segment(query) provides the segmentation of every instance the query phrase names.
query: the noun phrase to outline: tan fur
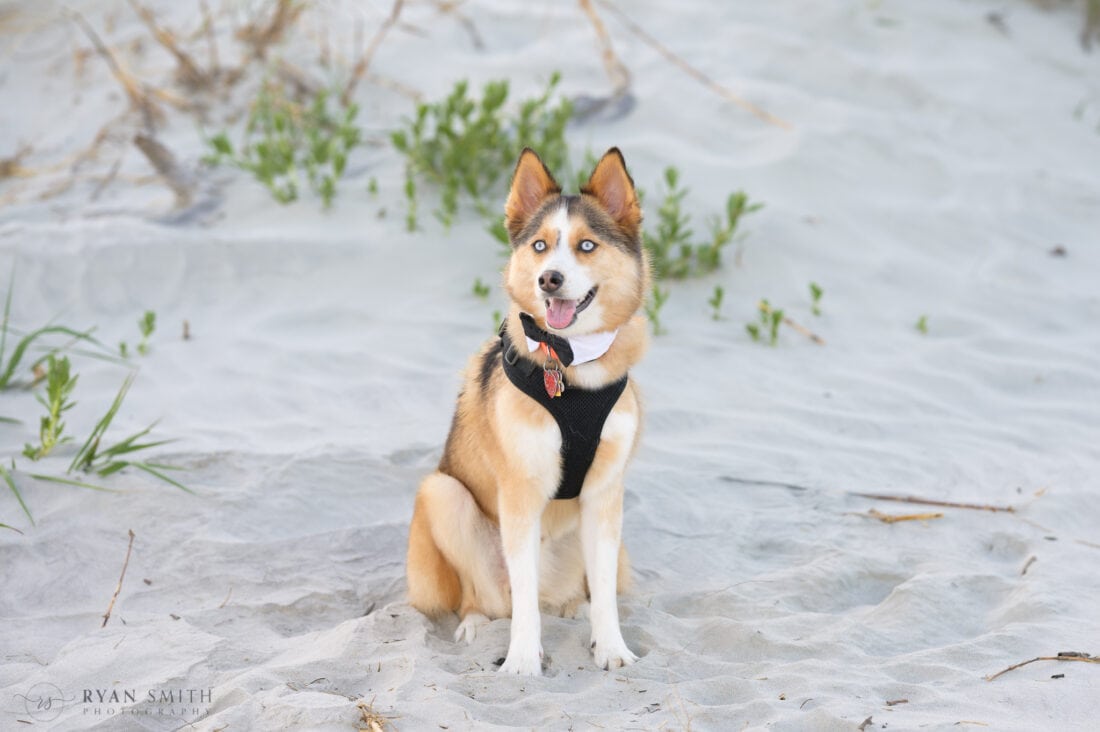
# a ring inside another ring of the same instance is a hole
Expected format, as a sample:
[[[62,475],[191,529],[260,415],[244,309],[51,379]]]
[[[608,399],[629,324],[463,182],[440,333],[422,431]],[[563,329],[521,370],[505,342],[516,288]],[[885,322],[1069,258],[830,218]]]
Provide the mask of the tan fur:
[[[493,618],[511,615],[511,593],[505,554],[520,551],[526,527],[540,526],[538,596],[543,611],[566,615],[573,614],[588,595],[579,531],[581,502],[591,484],[607,494],[599,500],[600,522],[622,522],[622,469],[637,445],[643,413],[636,386],[631,380],[609,417],[580,499],[551,501],[560,477],[560,429],[548,412],[510,383],[498,363],[490,371],[482,367],[486,356],[497,344],[493,338],[469,361],[448,440],[438,471],[425,478],[418,492],[410,528],[407,568],[410,604],[431,616],[456,610],[463,618],[475,613]],[[639,246],[635,255],[601,240],[583,217],[572,217],[569,241],[558,242],[549,216],[529,234],[554,246],[577,247],[584,238],[598,242],[596,251],[576,255],[600,285],[592,307],[599,306],[599,321],[591,330],[620,330],[609,351],[598,360],[565,369],[565,383],[596,388],[621,378],[643,355],[647,342],[647,322],[637,315],[648,287],[649,265]],[[545,328],[545,308],[533,287],[541,266],[528,240],[516,240],[537,214],[558,199],[560,188],[535,154],[526,150],[518,163],[505,211],[515,250],[504,271],[505,288],[513,300],[506,323],[509,333],[522,334],[519,313],[529,312]],[[598,204],[604,232],[610,220],[630,239],[637,240],[641,211],[618,150],[605,154],[580,197]],[[620,544],[618,559],[618,591],[629,587],[629,558]],[[522,348],[521,357],[542,361]]]

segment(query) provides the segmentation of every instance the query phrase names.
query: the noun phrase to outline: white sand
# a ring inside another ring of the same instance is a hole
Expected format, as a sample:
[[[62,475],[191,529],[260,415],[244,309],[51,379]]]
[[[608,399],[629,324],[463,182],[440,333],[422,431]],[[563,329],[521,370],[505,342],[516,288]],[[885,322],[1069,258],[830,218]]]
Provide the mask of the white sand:
[[[21,481],[38,526],[30,527],[10,493],[0,489],[0,519],[26,532],[0,531],[0,729],[175,729],[204,709],[191,729],[354,729],[363,698],[401,729],[853,729],[872,716],[868,729],[1087,729],[1095,726],[1100,666],[1038,662],[988,683],[982,677],[1024,659],[1066,651],[1100,653],[1100,503],[1100,57],[1077,46],[1078,12],[1043,13],[1024,2],[692,3],[674,12],[649,2],[632,11],[636,20],[709,74],[793,124],[790,132],[764,124],[691,81],[604,13],[619,52],[633,72],[638,105],[629,117],[575,128],[573,150],[620,145],[653,210],[664,165],[681,168],[698,226],[737,187],[768,205],[747,220],[743,259],[704,281],[674,285],[662,335],[636,373],[649,403],[645,438],[629,474],[625,535],[637,573],[636,590],[620,602],[625,638],[643,659],[623,672],[594,670],[584,621],[543,618],[550,672],[542,679],[501,678],[492,665],[506,650],[509,621],[495,621],[471,648],[450,641],[456,620],[436,626],[404,604],[403,548],[416,482],[438,459],[464,360],[491,331],[490,304],[469,295],[474,277],[491,280],[502,259],[475,216],[443,234],[423,199],[425,233],[404,233],[400,158],[384,146],[360,150],[330,214],[310,198],[281,209],[251,179],[218,171],[210,211],[168,225],[172,194],[131,180],[150,172],[125,133],[85,172],[102,175],[125,149],[118,180],[93,200],[94,181],[39,202],[66,170],[0,184],[0,278],[17,266],[14,323],[96,325],[105,343],[135,339],[139,312],[154,308],[161,324],[119,421],[119,434],[161,418],[156,434],[180,438],[160,454],[183,465],[196,498],[135,473],[115,477],[116,495]],[[575,7],[496,2],[463,4],[487,45],[479,52],[458,23],[418,4],[383,46],[372,69],[438,98],[461,74],[478,82],[507,75],[524,96],[561,68],[567,93],[607,92],[591,29]],[[70,51],[88,43],[52,6],[4,5],[0,75],[0,155],[33,143],[26,167],[44,167],[83,148],[127,103],[97,57],[77,76]],[[935,510],[853,497],[856,490],[1020,507],[1016,515],[947,509],[938,520],[889,525],[855,514]],[[85,435],[124,377],[123,369],[83,358],[71,431]],[[827,339],[821,348],[785,328],[776,349],[749,342],[742,328],[764,296]],[[365,83],[359,91],[368,136],[379,137],[411,109],[407,99]],[[83,10],[114,45],[147,36],[125,4],[98,2]],[[0,414],[23,416],[23,427],[0,426],[5,456],[18,454],[38,420],[31,395],[0,395]],[[330,3],[305,19],[351,49],[351,4]],[[35,721],[21,697],[50,683],[67,699],[55,721]],[[125,59],[144,79],[167,81],[172,60],[150,44]],[[189,162],[204,152],[192,122],[176,120],[161,139]],[[122,565],[129,528],[138,538],[109,626],[99,627]],[[208,703],[156,705],[143,699],[172,689],[211,691]],[[84,703],[83,691],[136,691],[136,703]],[[716,283],[726,287],[725,321],[710,321],[705,301]],[[164,22],[193,27],[187,4],[158,3]],[[809,314],[808,281],[825,286],[822,317]],[[389,5],[362,10],[368,37]],[[63,471],[73,445],[40,468]],[[382,184],[378,200],[364,193],[369,176]],[[1008,35],[985,19],[1002,12]],[[926,313],[928,336],[913,329]]]

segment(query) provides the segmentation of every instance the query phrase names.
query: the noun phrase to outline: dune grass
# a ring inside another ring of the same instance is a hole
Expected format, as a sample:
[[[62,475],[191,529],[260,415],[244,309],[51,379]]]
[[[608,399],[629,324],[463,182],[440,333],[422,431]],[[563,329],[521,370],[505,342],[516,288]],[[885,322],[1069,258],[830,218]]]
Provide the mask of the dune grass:
[[[50,456],[57,448],[74,439],[66,431],[65,415],[78,405],[74,398],[79,377],[69,356],[83,355],[122,364],[117,357],[107,355],[107,349],[90,335],[93,329],[81,331],[65,326],[52,325],[36,329],[22,336],[8,355],[9,335],[16,332],[9,322],[15,281],[13,275],[5,300],[3,318],[0,324],[0,388],[9,389],[18,385],[29,390],[42,385],[43,390],[35,394],[36,401],[45,409],[45,415],[39,417],[38,444],[26,443],[21,457],[36,462]],[[0,465],[0,478],[13,495],[32,527],[35,521],[20,486],[20,475],[38,481],[97,490],[110,491],[108,487],[82,479],[83,474],[92,474],[101,480],[127,468],[133,468],[190,493],[189,488],[168,474],[180,467],[136,458],[139,453],[166,444],[172,440],[145,440],[155,424],[108,445],[105,437],[135,378],[135,372],[127,375],[114,399],[63,474],[24,471],[17,468],[15,456],[8,459],[8,465]],[[136,350],[146,354],[155,326],[155,313],[147,310],[138,323],[142,338]],[[77,351],[71,346],[82,341],[97,346],[98,351]],[[24,424],[22,420],[6,416],[0,419],[3,424],[18,426]],[[66,343],[56,346],[48,337],[59,335],[69,336]],[[32,346],[44,351],[42,356],[33,360],[27,355]],[[31,371],[31,379],[24,381],[17,379],[23,368]],[[7,523],[0,523],[0,528],[17,529]]]

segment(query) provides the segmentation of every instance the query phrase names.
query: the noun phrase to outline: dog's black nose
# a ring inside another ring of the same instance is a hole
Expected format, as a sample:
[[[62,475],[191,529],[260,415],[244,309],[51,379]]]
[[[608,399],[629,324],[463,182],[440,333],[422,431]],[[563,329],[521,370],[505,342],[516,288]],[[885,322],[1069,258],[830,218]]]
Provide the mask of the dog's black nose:
[[[564,277],[559,271],[549,270],[542,273],[538,278],[538,282],[542,290],[547,293],[552,293],[558,290],[564,282]]]

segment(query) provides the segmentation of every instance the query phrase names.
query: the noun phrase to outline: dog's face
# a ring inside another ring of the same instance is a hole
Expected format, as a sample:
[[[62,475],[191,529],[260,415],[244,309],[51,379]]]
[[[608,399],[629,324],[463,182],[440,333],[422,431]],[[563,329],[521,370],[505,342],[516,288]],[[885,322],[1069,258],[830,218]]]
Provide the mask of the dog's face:
[[[641,211],[632,181],[619,151],[614,148],[603,156],[579,196],[565,196],[538,156],[528,149],[520,156],[505,209],[513,253],[505,270],[505,288],[514,302],[534,317],[541,327],[568,336],[615,329],[623,325],[641,306],[646,292],[648,264],[640,242]]]

